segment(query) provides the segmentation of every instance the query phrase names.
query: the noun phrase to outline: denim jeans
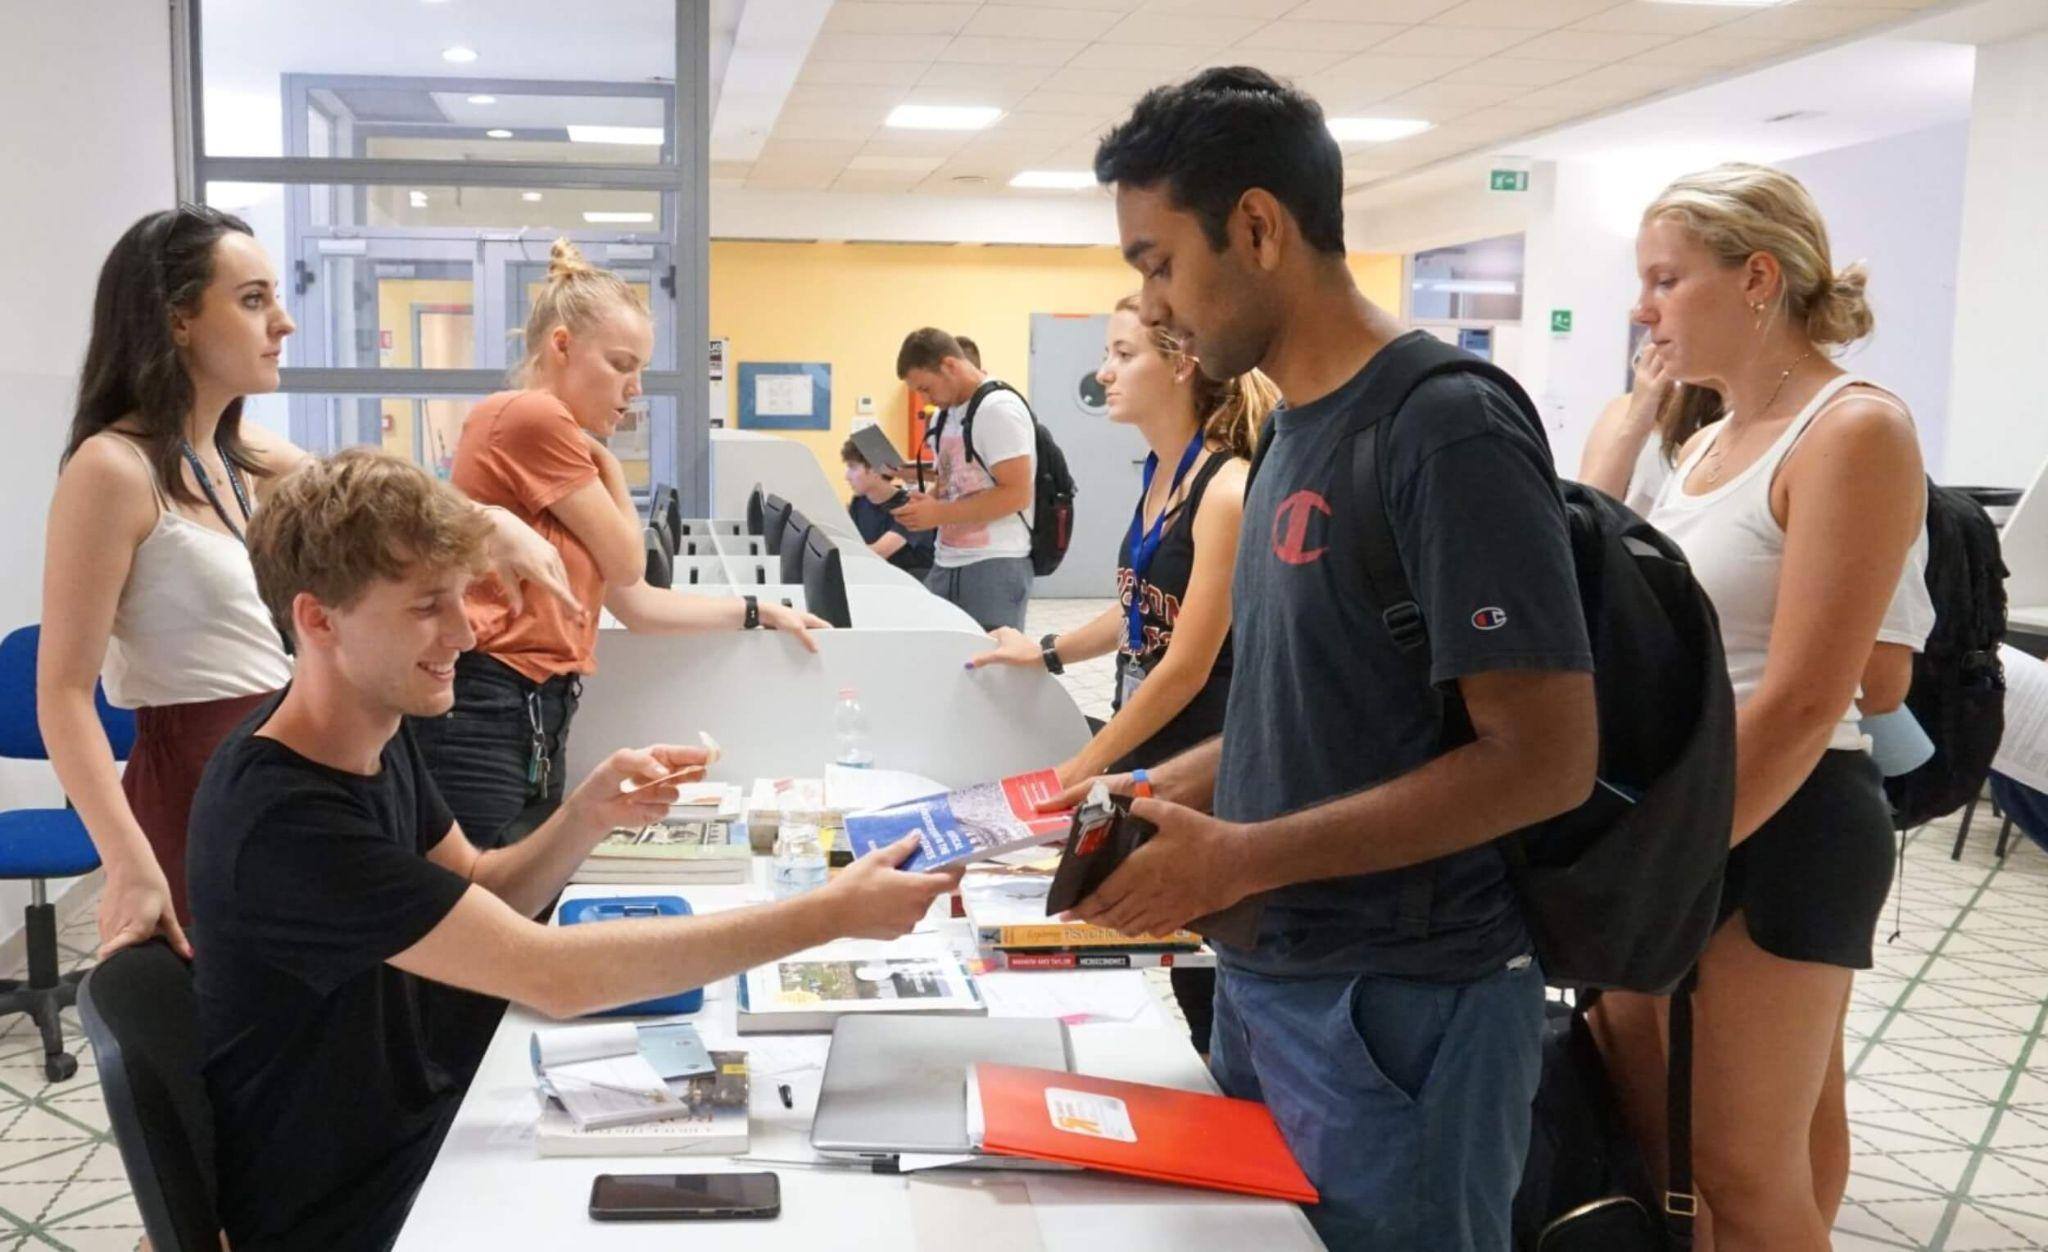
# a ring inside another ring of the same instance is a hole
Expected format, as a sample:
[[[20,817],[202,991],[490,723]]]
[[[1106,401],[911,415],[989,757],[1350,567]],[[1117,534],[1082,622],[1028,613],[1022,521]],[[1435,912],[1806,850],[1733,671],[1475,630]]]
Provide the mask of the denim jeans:
[[[1544,984],[1533,959],[1466,984],[1439,984],[1369,975],[1279,980],[1232,969],[1219,970],[1210,1065],[1225,1094],[1265,1102],[1322,1200],[1305,1213],[1329,1248],[1341,1252],[1506,1252],[1511,1246],[1510,1210],[1529,1142],[1531,1107],[1539,1076]]]

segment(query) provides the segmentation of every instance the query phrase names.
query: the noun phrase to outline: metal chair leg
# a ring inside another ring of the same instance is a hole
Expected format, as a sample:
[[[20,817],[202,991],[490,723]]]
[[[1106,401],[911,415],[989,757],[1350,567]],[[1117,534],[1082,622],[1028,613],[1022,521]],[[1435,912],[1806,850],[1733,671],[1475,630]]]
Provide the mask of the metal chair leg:
[[[2001,860],[2005,858],[2014,824],[2013,819],[2008,815],[2003,821],[1995,847],[1995,857]]]
[[[1974,796],[1965,807],[1951,855],[1952,861],[1959,861],[1976,807],[1979,799]]]

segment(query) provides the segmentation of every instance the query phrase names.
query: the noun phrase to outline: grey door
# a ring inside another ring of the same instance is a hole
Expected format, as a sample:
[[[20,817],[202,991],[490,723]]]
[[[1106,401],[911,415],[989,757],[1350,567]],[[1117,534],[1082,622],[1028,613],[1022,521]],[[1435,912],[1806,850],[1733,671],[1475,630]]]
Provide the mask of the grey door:
[[[1062,448],[1076,485],[1074,533],[1068,553],[1058,571],[1035,580],[1034,596],[1080,598],[1114,596],[1117,555],[1135,505],[1146,448],[1136,430],[1109,422],[1094,375],[1102,360],[1108,316],[1031,315],[1029,395],[1036,414]]]

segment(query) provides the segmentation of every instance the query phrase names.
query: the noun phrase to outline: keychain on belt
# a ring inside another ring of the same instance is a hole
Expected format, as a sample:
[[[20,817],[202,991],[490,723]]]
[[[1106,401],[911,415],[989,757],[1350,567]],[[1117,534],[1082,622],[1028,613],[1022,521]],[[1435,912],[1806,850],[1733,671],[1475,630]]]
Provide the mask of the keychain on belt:
[[[539,690],[527,692],[525,699],[531,732],[530,755],[527,778],[530,794],[543,794],[547,791],[551,775],[551,763],[548,751]]]

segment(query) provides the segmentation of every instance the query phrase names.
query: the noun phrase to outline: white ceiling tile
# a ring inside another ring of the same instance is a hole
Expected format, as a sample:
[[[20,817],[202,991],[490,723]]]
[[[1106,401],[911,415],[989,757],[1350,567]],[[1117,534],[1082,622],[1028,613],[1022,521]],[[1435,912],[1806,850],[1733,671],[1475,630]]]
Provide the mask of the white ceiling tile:
[[[1438,78],[1474,62],[1480,58],[1453,57],[1394,56],[1375,51],[1357,55],[1312,78],[1308,86],[1313,93],[1342,88],[1405,88]]]
[[[1747,39],[1711,32],[1666,43],[1651,52],[1630,59],[1630,63],[1650,64],[1663,63],[1678,69],[1706,70],[1758,63],[1796,47],[1791,41]]]
[[[848,161],[845,168],[849,173],[915,175],[919,177],[930,174],[942,163],[940,158],[924,156],[896,156],[858,155]]]
[[[959,64],[1004,64],[1055,67],[1065,64],[1075,55],[1090,45],[1082,41],[1071,40],[970,37],[964,36],[952,40],[936,60]]]
[[[1029,88],[1006,88],[993,84],[982,84],[971,86],[951,86],[922,83],[902,96],[902,103],[953,106],[984,106],[1006,110],[1016,107],[1029,93]]]
[[[948,157],[962,148],[970,139],[972,132],[942,131],[922,131],[884,128],[875,132],[861,150],[864,155],[887,155]]]
[[[1413,23],[1423,21],[1457,6],[1462,0],[1308,0],[1287,12],[1286,17],[1294,20],[1375,22],[1380,23]]]
[[[796,80],[798,84],[861,86],[894,86],[907,87],[917,83],[925,67],[915,63],[842,61],[820,61],[814,57],[805,63]]]
[[[1814,8],[1882,9],[1889,8],[1912,10],[1924,10],[1948,3],[1952,0],[1801,0],[1807,7]]]
[[[997,123],[977,134],[975,142],[1008,138],[1030,137],[1036,140],[1064,141],[1090,129],[1095,123],[1096,114],[1079,114],[1020,109],[1005,114]]]
[[[1523,93],[1524,88],[1514,85],[1488,84],[1456,84],[1433,82],[1414,87],[1388,98],[1386,103],[1398,112],[1415,112],[1427,117],[1446,118],[1501,103]]]
[[[1031,0],[1036,7],[1048,10],[1128,13],[1134,11],[1139,7],[1141,0]]]
[[[1041,91],[1093,93],[1122,93],[1125,108],[1140,94],[1153,87],[1178,81],[1183,75],[1177,72],[1128,68],[1097,68],[1070,65],[1055,71],[1041,87]],[[1188,64],[1193,65],[1195,58],[1190,58]]]
[[[1127,112],[1137,99],[1138,92],[1109,91],[1090,89],[1074,90],[1057,88],[1047,85],[1031,94],[1020,106],[1018,114],[1043,113],[1095,118]]]
[[[1302,0],[1145,0],[1139,11],[1152,14],[1205,14],[1250,17],[1265,20],[1279,18],[1298,6]]]
[[[936,60],[944,51],[953,38],[946,35],[889,36],[831,32],[823,32],[812,43],[809,58],[813,61],[852,61],[924,63]]]
[[[754,163],[785,167],[802,165],[841,167],[861,151],[867,137],[850,141],[820,141],[793,139],[771,134]]]
[[[1431,24],[1545,30],[1564,25],[1614,7],[1615,0],[1465,0],[1465,2],[1430,19]]]
[[[1695,70],[1671,64],[1653,52],[1631,60],[1601,66],[1587,77],[1618,87],[1633,86],[1648,92],[1666,90],[1699,77]]]
[[[1478,61],[1445,75],[1440,81],[1447,83],[1494,83],[1522,87],[1547,86],[1583,74],[1601,63],[1588,61],[1542,61],[1503,56]]]
[[[1064,39],[1093,40],[1123,19],[1117,12],[1094,12],[1070,10],[1050,14],[1038,5],[983,5],[958,33],[970,36],[993,38],[1042,38],[1050,36]]]
[[[752,167],[752,161],[721,161],[715,160],[710,162],[709,175],[715,179],[743,179]]]
[[[1470,28],[1424,25],[1414,27],[1375,46],[1373,51],[1380,54],[1395,55],[1484,57],[1528,39],[1529,31],[1492,28]]]
[[[1067,64],[1070,68],[1088,70],[1112,70],[1142,72],[1158,75],[1179,75],[1191,70],[1221,48],[1218,44],[1203,47],[1163,44],[1146,45],[1097,43],[1084,48]]]
[[[1669,42],[1666,35],[1559,30],[1543,34],[1515,46],[1511,55],[1523,59],[1589,61],[1612,61],[1641,53]]]
[[[1472,126],[1500,122],[1502,135],[1522,134],[1542,129],[1585,112],[1588,106],[1573,104],[1534,105],[1521,99],[1506,105],[1476,111],[1457,120],[1460,126]]]
[[[823,108],[795,108],[785,107],[777,117],[771,137],[793,140],[826,141],[862,141],[880,125],[887,110],[839,110]]]
[[[1678,5],[1647,0],[1629,0],[1624,3],[1573,24],[1570,29],[1595,32],[1678,35],[1695,33],[1731,22],[1743,16],[1744,11],[1738,8],[1707,5]]]
[[[1406,25],[1295,20],[1291,18],[1270,23],[1239,42],[1238,47],[1246,49],[1265,48],[1354,51],[1364,51],[1408,29]]]
[[[839,175],[832,183],[829,189],[833,191],[853,193],[873,193],[908,192],[914,189],[927,175],[916,173],[906,174],[900,173],[846,171]]]
[[[1349,54],[1340,50],[1317,50],[1290,48],[1248,48],[1241,46],[1216,54],[1210,63],[1220,65],[1252,65],[1282,79],[1299,79],[1328,70],[1347,58]]]
[[[1141,12],[1125,18],[1100,37],[1102,42],[1119,45],[1188,45],[1210,48],[1231,44],[1248,36],[1267,23],[1257,18],[1195,14],[1168,14]]]
[[[789,169],[775,168],[763,169],[758,166],[747,176],[744,186],[749,189],[791,191],[822,191],[830,188],[836,177],[835,172],[827,170]]]
[[[964,63],[942,61],[929,66],[917,81],[916,88],[969,88],[984,87],[999,91],[1028,91],[1040,85],[1052,71],[1052,67]]]
[[[910,35],[957,34],[978,7],[975,3],[893,3],[874,0],[839,0],[827,11],[821,31],[897,36]]]
[[[1913,16],[1910,10],[1883,8],[1849,9],[1810,8],[1804,5],[1792,5],[1756,13],[1715,29],[1715,33],[1739,37],[1808,40],[1816,41],[1836,38],[1860,30]]]
[[[1509,108],[1528,107],[1538,110],[1560,107],[1586,112],[1651,93],[1640,86],[1608,80],[1596,73],[1563,84],[1536,89],[1504,105]],[[1681,71],[1673,70],[1674,79],[1682,80],[1687,76]]]
[[[783,102],[783,108],[825,108],[863,110],[879,107],[888,108],[900,101],[907,89],[903,87],[885,87],[864,85],[821,84],[800,80],[791,87]]]

